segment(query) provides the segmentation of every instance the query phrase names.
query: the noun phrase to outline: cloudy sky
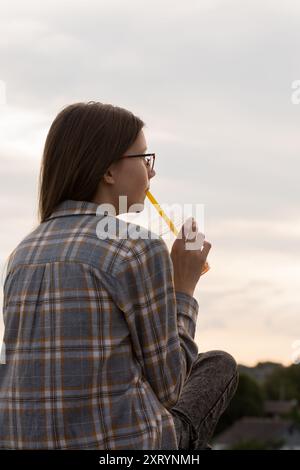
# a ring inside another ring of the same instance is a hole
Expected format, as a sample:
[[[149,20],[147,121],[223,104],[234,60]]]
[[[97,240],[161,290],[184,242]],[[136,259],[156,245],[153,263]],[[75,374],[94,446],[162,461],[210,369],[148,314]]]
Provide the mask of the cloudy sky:
[[[146,122],[145,134],[149,152],[156,152],[156,176],[152,181],[152,192],[162,204],[204,204],[204,220],[201,229],[212,244],[209,259],[211,270],[200,279],[195,294],[200,306],[196,334],[199,350],[226,349],[240,362],[251,365],[262,359],[292,363],[294,342],[300,339],[300,215],[299,211],[300,137],[300,106],[292,102],[292,84],[300,78],[300,5],[299,1],[237,0],[160,0],[142,1],[124,0],[20,1],[10,0],[1,3],[0,34],[0,208],[2,221],[0,236],[1,292],[3,288],[4,263],[10,252],[37,223],[37,179],[44,141],[51,123],[61,108],[71,102],[96,100],[130,109]]]

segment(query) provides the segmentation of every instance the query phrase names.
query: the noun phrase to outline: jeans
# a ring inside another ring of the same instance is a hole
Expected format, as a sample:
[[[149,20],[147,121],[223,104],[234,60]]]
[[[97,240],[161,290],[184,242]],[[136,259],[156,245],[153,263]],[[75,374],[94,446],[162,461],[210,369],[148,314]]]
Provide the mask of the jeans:
[[[198,354],[198,357],[194,363],[189,375],[185,382],[180,396],[175,406],[169,410],[173,416],[179,449],[210,449],[209,443],[219,419],[229,404],[236,391],[238,383],[238,378],[237,365],[235,359],[229,354],[223,351],[215,350]]]

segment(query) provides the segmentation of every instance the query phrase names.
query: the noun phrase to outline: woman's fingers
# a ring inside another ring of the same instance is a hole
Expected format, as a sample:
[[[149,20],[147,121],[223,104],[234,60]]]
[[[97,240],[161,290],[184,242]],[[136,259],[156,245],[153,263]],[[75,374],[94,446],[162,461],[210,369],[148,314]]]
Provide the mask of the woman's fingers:
[[[207,257],[212,245],[210,245],[212,244],[206,241],[203,242],[202,256],[203,256],[205,260],[206,258]]]
[[[186,241],[195,239],[198,229],[197,224],[194,218],[193,217],[189,217],[184,223],[182,227],[183,239]]]
[[[205,235],[201,232],[198,231],[198,227],[197,222],[193,217],[189,217],[182,226],[182,238],[185,244],[185,248],[189,250],[201,250],[201,254],[204,259],[206,258],[211,248],[211,243],[205,241]]]

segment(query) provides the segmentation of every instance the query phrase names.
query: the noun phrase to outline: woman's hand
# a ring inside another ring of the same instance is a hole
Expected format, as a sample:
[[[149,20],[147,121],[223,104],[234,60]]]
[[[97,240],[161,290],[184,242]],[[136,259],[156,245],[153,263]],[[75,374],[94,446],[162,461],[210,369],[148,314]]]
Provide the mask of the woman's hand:
[[[196,285],[200,277],[209,252],[211,248],[211,244],[204,240],[204,235],[198,231],[196,221],[192,218],[192,235],[189,231],[187,221],[183,225],[176,239],[173,244],[170,255],[173,263],[174,271],[174,281],[175,291],[183,292],[189,295],[193,296]],[[185,244],[190,244],[190,247]],[[203,242],[203,249],[202,246],[202,240]]]

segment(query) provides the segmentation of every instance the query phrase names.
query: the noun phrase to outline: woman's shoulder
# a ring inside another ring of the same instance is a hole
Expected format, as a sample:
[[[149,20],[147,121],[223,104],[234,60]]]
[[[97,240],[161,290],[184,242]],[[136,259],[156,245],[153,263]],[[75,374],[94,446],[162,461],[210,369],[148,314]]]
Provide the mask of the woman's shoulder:
[[[10,254],[7,272],[13,270],[21,264],[28,263],[40,264],[65,261],[86,264],[108,274],[115,274],[121,271],[127,263],[139,265],[150,263],[157,265],[169,257],[168,247],[162,237],[149,229],[137,224],[122,221],[118,219],[117,224],[112,224],[117,218],[107,219],[107,224],[97,225],[97,218],[86,218],[85,224],[72,224],[63,226],[57,222],[53,223],[47,222],[36,227],[26,236],[21,241]]]
[[[148,254],[159,253],[169,251],[166,243],[160,235],[150,229],[137,224],[131,223],[127,225],[126,242],[125,244],[127,249],[127,257],[130,256],[139,254]]]
[[[143,267],[146,269],[164,269],[170,265],[170,256],[168,247],[164,239],[159,235],[149,229],[136,224],[130,224],[126,236],[119,237],[115,246],[117,256],[113,256],[115,261],[113,268],[113,272],[119,274],[128,268],[128,267],[142,269]]]

